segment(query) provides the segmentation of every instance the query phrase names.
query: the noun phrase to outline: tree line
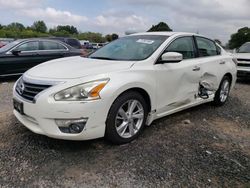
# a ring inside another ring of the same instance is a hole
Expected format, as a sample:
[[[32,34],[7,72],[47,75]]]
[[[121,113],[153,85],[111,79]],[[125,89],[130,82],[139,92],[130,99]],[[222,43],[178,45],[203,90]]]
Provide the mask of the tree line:
[[[119,36],[115,33],[104,36],[100,33],[92,32],[80,32],[75,26],[65,25],[59,25],[53,28],[48,28],[44,21],[40,20],[41,21],[36,21],[30,26],[25,27],[22,23],[15,22],[8,25],[1,25],[0,23],[0,38],[16,38],[14,39],[22,38],[43,37],[48,37],[52,36],[61,37],[72,37],[76,38],[80,40],[89,40],[89,41],[98,43],[109,42],[119,38]]]
[[[59,25],[53,28],[48,29],[48,28],[44,21],[40,20],[41,21],[36,21],[30,26],[26,27],[22,24],[17,22],[12,23],[8,25],[0,25],[0,38],[20,38],[43,37],[47,37],[51,36],[62,37],[74,37],[80,40],[88,40],[92,42],[102,43],[105,42],[109,42],[114,40],[120,37],[115,33],[104,36],[100,33],[92,32],[80,32],[76,27],[68,25]],[[238,29],[237,33],[232,34],[230,39],[226,47],[230,49],[240,48],[239,47],[246,42],[250,42],[250,28],[246,27]],[[153,25],[147,32],[168,31],[173,31],[166,22],[161,22],[156,25]],[[221,43],[219,39],[215,39],[216,42]]]

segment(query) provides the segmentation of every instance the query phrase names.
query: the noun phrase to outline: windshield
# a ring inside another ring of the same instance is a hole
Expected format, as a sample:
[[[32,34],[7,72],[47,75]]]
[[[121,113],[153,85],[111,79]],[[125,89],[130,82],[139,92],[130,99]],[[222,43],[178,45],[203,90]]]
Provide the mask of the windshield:
[[[21,41],[16,40],[16,41],[9,43],[1,48],[0,47],[0,52],[8,51],[9,50],[19,43]]]
[[[168,38],[167,36],[151,35],[139,35],[137,36],[130,36],[118,39],[108,44],[95,52],[88,57],[96,59],[117,60],[132,61],[137,61],[146,59],[152,55],[164,41]]]
[[[243,45],[239,48],[238,53],[250,53],[250,43],[247,43]]]

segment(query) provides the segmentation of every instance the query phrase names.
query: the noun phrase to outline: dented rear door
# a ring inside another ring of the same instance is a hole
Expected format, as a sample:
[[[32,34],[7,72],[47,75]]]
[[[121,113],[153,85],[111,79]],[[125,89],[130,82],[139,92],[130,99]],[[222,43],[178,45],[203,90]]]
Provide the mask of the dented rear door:
[[[200,61],[201,73],[200,83],[208,90],[209,90],[211,94],[215,94],[215,93],[219,86],[222,77],[224,72],[223,69],[225,69],[226,63],[223,56],[219,53],[215,43],[211,40],[203,37],[197,37],[196,35],[195,40],[197,45],[199,57],[198,60]]]

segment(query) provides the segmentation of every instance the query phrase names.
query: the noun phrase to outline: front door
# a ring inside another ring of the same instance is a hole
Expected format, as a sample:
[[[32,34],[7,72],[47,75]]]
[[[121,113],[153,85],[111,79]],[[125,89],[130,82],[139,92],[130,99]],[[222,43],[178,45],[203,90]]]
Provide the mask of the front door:
[[[68,51],[68,49],[63,45],[57,41],[40,41],[39,54],[39,55],[43,62],[44,62],[55,59],[65,57],[67,55]]]
[[[38,64],[40,61],[38,54],[39,46],[39,42],[37,41],[31,41],[22,44],[11,50],[19,53],[13,54],[10,51],[8,55],[8,56],[4,58],[5,68],[5,74],[13,74],[22,73],[29,69],[30,68]]]
[[[183,61],[176,63],[171,63],[159,64],[155,65],[155,69],[157,78],[157,113],[159,117],[166,115],[169,111],[177,109],[181,107],[195,102],[195,97],[198,92],[200,75],[200,63],[196,56],[195,49],[194,40],[192,36],[188,37],[181,37],[174,40],[167,48],[163,53],[170,52],[177,52],[183,54]]]

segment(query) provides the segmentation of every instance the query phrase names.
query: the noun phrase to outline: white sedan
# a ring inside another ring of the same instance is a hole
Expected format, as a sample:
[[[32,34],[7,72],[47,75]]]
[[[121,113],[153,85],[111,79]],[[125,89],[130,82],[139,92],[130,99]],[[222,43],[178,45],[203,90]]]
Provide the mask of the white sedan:
[[[76,57],[64,58],[50,61],[35,67],[26,72],[15,84],[13,93],[14,113],[18,120],[33,132],[55,138],[73,140],[84,140],[104,137],[117,144],[127,143],[135,139],[142,131],[145,125],[150,125],[154,120],[194,106],[213,101],[217,105],[222,105],[227,101],[230,91],[236,82],[236,60],[213,41],[205,37],[199,35],[188,33],[162,32],[149,32],[127,36],[114,41],[92,54],[88,58]]]
[[[238,62],[237,71],[237,76],[240,78],[250,78],[250,42],[247,42],[244,44],[238,49],[236,54],[235,55],[235,59],[236,57]]]

